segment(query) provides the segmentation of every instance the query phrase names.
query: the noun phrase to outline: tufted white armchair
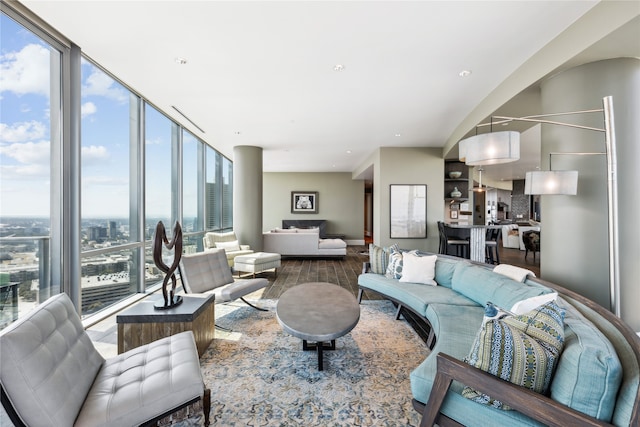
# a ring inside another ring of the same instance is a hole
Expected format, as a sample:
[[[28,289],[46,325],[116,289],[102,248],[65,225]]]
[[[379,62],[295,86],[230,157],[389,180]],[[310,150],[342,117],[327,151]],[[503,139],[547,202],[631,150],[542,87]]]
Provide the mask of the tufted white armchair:
[[[242,255],[253,253],[249,245],[240,245],[234,231],[229,232],[207,232],[203,238],[203,242],[205,251],[213,249],[225,249],[228,265],[233,267],[235,256]]]

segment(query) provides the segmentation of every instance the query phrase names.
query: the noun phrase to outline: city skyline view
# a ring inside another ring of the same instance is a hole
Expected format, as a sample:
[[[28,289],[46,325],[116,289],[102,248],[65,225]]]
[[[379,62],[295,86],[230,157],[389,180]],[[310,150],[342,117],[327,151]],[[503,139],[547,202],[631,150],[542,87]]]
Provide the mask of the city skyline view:
[[[161,273],[155,265],[152,242],[158,222],[163,221],[168,237],[174,234],[175,221],[179,221],[183,232],[183,253],[202,251],[205,232],[231,229],[233,225],[233,162],[156,108],[152,102],[105,71],[68,40],[49,35],[20,15],[3,9],[0,18],[0,227],[0,300],[5,302],[0,318],[0,330],[53,294],[67,292],[78,297],[77,308],[83,317],[94,314],[134,294],[146,292],[161,283]],[[163,249],[162,258],[174,258]],[[79,70],[70,69],[77,63]]]

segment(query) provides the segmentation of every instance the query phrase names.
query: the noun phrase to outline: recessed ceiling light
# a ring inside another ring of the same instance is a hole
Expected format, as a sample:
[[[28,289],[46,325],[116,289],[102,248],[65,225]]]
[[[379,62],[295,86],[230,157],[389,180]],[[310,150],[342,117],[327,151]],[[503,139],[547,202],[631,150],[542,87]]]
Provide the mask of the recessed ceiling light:
[[[333,68],[334,71],[339,72],[343,71],[346,68],[341,64],[336,64]]]
[[[397,133],[396,132],[395,137],[401,137],[401,133]]]
[[[351,154],[353,152],[351,150],[347,150],[346,152],[347,154]]]
[[[175,60],[176,63],[180,65],[184,65],[187,64],[187,60],[184,58],[180,57],[176,57]]]
[[[467,77],[473,73],[469,70],[462,70],[459,74],[459,76],[465,78],[463,77]]]

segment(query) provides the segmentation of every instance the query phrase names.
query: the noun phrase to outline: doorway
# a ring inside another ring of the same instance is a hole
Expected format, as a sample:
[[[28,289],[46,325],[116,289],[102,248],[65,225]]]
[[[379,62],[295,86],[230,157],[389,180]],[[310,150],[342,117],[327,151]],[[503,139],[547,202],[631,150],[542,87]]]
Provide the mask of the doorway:
[[[364,202],[364,241],[367,246],[371,243],[373,243],[373,181],[365,181]]]

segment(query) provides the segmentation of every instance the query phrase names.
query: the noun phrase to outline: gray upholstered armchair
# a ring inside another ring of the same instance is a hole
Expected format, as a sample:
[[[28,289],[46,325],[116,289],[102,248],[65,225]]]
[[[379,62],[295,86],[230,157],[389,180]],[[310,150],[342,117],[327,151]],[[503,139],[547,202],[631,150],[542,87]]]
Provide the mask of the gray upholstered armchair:
[[[223,249],[209,249],[211,250],[193,254],[186,254],[182,256],[180,263],[180,274],[185,293],[215,293],[215,303],[222,303],[240,299],[250,306],[259,310],[264,310],[243,299],[246,295],[268,286],[268,280],[264,278],[242,279],[234,280]]]
[[[209,422],[210,398],[202,377],[195,340],[190,330],[138,347],[106,360],[99,354],[82,325],[80,318],[67,294],[58,294],[44,302],[0,333],[0,372],[1,402],[15,426],[127,426],[152,425],[164,417],[202,399],[206,426]]]
[[[203,242],[205,251],[218,248],[225,250],[226,255],[229,266],[233,266],[235,256],[253,253],[249,245],[240,245],[234,231],[228,232],[207,232],[203,238]]]

